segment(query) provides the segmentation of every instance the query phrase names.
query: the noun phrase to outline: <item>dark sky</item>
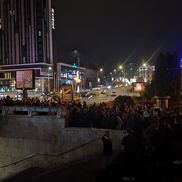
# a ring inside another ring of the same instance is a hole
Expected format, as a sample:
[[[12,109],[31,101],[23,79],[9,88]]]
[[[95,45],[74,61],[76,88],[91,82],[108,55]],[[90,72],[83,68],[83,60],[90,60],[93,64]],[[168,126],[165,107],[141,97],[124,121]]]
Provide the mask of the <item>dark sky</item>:
[[[182,51],[182,0],[176,0],[171,1],[153,0],[151,1],[147,0],[52,0],[53,6],[55,9],[56,30],[54,32],[54,50],[55,58],[62,62],[73,63],[73,50],[77,49],[79,51],[81,64],[83,66],[90,63],[98,63],[106,69],[110,71],[120,63],[122,63],[127,60],[127,63],[132,62],[141,63],[142,59],[148,60],[149,59],[152,64],[155,60],[157,54],[161,51],[170,51],[172,52],[177,51],[181,57]]]

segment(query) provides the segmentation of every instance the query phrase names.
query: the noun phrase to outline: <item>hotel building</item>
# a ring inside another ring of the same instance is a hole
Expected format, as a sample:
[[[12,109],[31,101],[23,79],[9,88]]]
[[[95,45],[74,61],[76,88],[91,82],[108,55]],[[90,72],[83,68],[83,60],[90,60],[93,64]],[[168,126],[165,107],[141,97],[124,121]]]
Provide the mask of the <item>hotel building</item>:
[[[48,82],[53,75],[52,70],[53,63],[52,42],[53,16],[54,11],[51,7],[51,0],[1,0],[0,3],[0,91],[13,91],[14,87],[15,78],[15,74],[17,70],[27,70],[29,69],[34,70],[36,81],[35,80],[36,88],[40,88],[40,91],[45,91],[48,87]]]

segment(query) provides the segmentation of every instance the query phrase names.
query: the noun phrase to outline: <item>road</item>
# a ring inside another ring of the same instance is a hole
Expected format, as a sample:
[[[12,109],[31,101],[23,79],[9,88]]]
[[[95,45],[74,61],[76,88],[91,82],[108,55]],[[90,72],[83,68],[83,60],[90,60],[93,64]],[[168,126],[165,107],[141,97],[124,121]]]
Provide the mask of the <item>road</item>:
[[[93,104],[94,102],[97,103],[106,102],[113,101],[117,96],[121,95],[132,96],[137,96],[138,98],[139,94],[137,93],[135,93],[129,92],[127,88],[121,87],[120,88],[116,88],[109,90],[110,89],[106,89],[106,93],[105,94],[101,94],[101,91],[97,91],[96,93],[98,93],[95,95],[98,95],[90,98],[86,98],[86,97],[81,99],[82,102],[85,101],[89,104]],[[116,96],[111,96],[111,93],[114,92],[116,93]]]
[[[81,102],[85,101],[89,104],[93,104],[94,102],[97,103],[113,101],[116,97],[120,95],[135,96],[140,96],[138,95],[140,94],[136,93],[129,92],[127,87],[118,87],[120,88],[106,89],[105,90],[105,94],[101,94],[101,90],[99,91],[95,91],[96,94],[97,95],[90,98],[85,97],[81,98]],[[17,97],[17,92],[6,92],[2,94],[5,96],[9,95],[10,97],[15,98]],[[40,97],[40,94],[34,92],[28,91],[28,97]],[[111,96],[111,93],[114,92],[116,93],[116,96]]]

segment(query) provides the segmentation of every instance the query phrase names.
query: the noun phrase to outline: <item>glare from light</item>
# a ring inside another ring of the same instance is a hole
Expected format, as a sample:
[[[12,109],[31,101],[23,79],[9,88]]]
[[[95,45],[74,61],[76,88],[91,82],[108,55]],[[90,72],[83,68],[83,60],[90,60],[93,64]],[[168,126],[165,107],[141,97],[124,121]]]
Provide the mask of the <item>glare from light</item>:
[[[123,67],[121,64],[119,67],[120,70],[124,68]]]

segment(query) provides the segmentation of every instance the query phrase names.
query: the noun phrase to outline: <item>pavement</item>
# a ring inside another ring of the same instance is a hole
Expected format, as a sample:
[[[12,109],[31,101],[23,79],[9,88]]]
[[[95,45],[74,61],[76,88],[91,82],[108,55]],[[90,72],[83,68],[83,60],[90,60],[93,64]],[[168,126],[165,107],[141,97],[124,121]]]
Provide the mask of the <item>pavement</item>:
[[[98,156],[91,159],[79,162],[62,167],[58,167],[53,169],[47,170],[36,168],[31,168],[25,171],[18,174],[12,178],[11,178],[3,182],[103,182],[101,181],[108,182],[125,182],[129,181],[142,182],[182,182],[182,175],[181,173],[182,169],[182,165],[162,166],[151,166],[149,165],[141,166],[139,162],[137,165],[135,163],[135,178],[129,178],[123,175],[124,169],[118,158],[115,158],[111,164],[105,168],[104,165],[104,156]]]
[[[103,156],[97,156],[85,161],[77,162],[73,164],[70,164],[63,167],[62,166],[52,169],[46,170],[38,168],[31,168],[27,170],[22,172],[11,178],[4,181],[5,182],[61,182],[96,182],[104,170],[103,163]]]

